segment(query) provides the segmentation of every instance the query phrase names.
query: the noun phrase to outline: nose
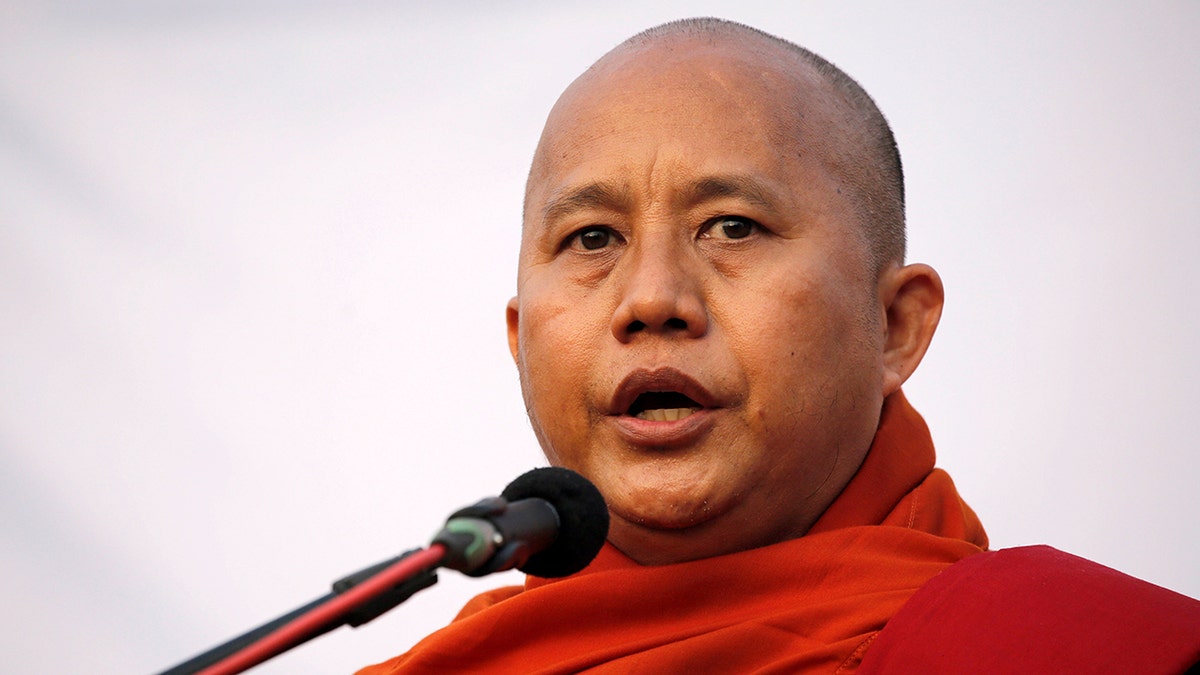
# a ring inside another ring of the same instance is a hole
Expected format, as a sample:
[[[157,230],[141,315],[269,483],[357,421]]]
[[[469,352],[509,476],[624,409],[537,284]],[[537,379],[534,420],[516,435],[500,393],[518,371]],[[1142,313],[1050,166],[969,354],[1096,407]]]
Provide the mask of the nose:
[[[621,291],[620,301],[613,315],[611,329],[614,336],[624,344],[643,334],[654,334],[692,338],[703,336],[707,332],[708,315],[697,261],[690,260],[686,253],[671,247],[642,247],[631,251],[624,261],[626,268],[620,276]]]

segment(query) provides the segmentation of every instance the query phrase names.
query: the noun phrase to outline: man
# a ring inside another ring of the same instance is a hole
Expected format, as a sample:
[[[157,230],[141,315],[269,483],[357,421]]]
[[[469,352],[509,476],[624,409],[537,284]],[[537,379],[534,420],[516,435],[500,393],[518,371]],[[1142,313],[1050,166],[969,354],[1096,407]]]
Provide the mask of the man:
[[[452,625],[401,656],[363,673],[475,671],[492,672],[847,672],[885,668],[914,673],[937,669],[1123,666],[1090,638],[1123,637],[1107,628],[1071,626],[1073,634],[1091,635],[1080,649],[1044,650],[1017,629],[1063,602],[1008,606],[989,595],[956,605],[959,585],[1001,596],[1049,598],[1025,582],[1101,596],[1128,595],[1121,624],[1142,623],[1157,642],[1123,648],[1171,673],[1192,664],[1200,651],[1198,603],[1126,577],[1114,583],[1054,575],[1079,560],[1036,551],[995,558],[982,527],[935,461],[927,429],[900,391],[930,344],[943,305],[942,281],[930,266],[904,263],[904,194],[899,156],[889,128],[869,96],[843,72],[801,48],[736,23],[704,19],[670,23],[634,37],[603,57],[568,88],[552,111],[535,155],[527,187],[517,295],[507,306],[508,335],[533,429],[550,463],[579,471],[599,487],[612,513],[608,544],[588,570],[560,580],[530,578],[524,587],[494,590],[473,600]],[[944,624],[922,622],[928,607],[946,605],[954,618],[933,654],[913,652],[905,635],[940,634]],[[1022,653],[1052,652],[1066,660],[1022,661]],[[990,567],[938,576],[975,559]],[[890,623],[913,626],[908,634],[882,630]],[[1002,588],[986,580],[1007,575],[1016,580]],[[966,656],[944,646],[963,643]]]

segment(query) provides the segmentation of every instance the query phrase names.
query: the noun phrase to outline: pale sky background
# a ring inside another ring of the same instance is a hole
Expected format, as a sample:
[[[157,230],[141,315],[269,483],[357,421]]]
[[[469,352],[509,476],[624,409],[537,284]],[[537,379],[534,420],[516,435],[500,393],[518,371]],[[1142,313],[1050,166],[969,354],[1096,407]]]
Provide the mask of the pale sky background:
[[[4,672],[154,673],[322,594],[341,575],[426,542],[448,514],[543,462],[526,419],[504,337],[503,307],[513,290],[523,180],[543,119],[562,88],[607,49],[642,28],[683,16],[716,15],[745,22],[808,46],[846,69],[872,93],[895,127],[908,177],[910,259],[934,264],[947,282],[947,309],[932,351],[905,390],[932,427],[940,459],[1000,547],[1044,542],[1193,596],[1200,595],[1200,462],[1196,461],[1200,216],[1200,4],[1193,2],[769,2],[441,3],[238,1],[0,2],[0,570],[6,582],[0,641]],[[362,629],[341,629],[256,669],[256,673],[339,673],[390,657],[449,620],[469,595],[520,577],[473,580],[445,571],[439,584]]]

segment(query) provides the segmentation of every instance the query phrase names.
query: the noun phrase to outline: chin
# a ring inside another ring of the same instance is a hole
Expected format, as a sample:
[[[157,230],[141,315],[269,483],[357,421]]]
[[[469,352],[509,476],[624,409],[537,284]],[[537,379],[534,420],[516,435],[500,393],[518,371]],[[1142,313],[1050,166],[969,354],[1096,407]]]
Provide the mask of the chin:
[[[611,501],[610,509],[615,516],[643,528],[663,530],[681,530],[696,527],[723,515],[730,507],[728,500],[720,499],[705,491],[689,490],[685,492],[675,492],[661,486],[656,486],[635,490]]]
[[[684,450],[674,452],[644,453],[632,460],[611,462],[607,465],[594,467],[595,482],[605,496],[614,515],[646,527],[676,530],[693,527],[725,514],[735,506],[746,480],[723,469],[720,460],[700,451]]]
[[[665,505],[660,505],[654,509],[640,509],[626,512],[618,508],[612,509],[614,513],[624,520],[639,527],[655,530],[681,530],[690,528],[703,524],[710,516],[702,509],[686,508],[673,509]]]
[[[713,521],[704,521],[695,526],[675,527],[657,527],[625,520],[618,516],[613,519],[608,536],[609,542],[624,554],[641,565],[654,566],[682,563],[726,554],[753,547],[736,541],[730,542],[727,537],[719,536],[720,527],[714,527]]]

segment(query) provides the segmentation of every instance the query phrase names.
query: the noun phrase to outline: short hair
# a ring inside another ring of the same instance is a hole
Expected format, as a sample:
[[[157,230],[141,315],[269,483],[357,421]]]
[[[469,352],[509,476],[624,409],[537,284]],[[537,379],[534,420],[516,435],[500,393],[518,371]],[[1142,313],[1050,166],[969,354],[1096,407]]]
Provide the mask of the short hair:
[[[861,166],[854,167],[850,177],[855,193],[854,198],[870,253],[875,274],[891,261],[903,262],[905,254],[905,190],[900,154],[890,125],[871,97],[855,80],[829,61],[809,50],[789,41],[741,23],[712,17],[701,17],[676,20],[642,31],[622,43],[614,50],[645,45],[669,37],[748,35],[785,49],[813,68],[821,78],[843,97],[845,110],[853,119],[856,128],[861,132]]]

